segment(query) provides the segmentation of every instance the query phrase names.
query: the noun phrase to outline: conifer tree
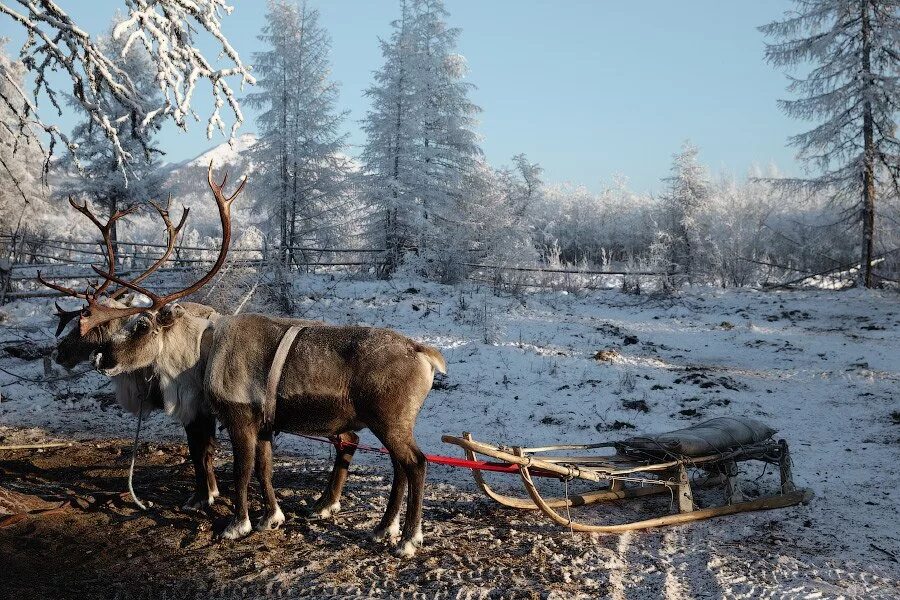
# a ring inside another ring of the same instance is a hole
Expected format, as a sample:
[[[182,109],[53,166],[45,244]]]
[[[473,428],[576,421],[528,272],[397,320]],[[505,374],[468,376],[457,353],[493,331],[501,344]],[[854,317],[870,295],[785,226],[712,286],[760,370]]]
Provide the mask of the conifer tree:
[[[347,137],[340,130],[345,114],[336,111],[339,88],[330,78],[330,38],[319,22],[319,12],[304,4],[278,0],[268,3],[267,23],[258,38],[269,46],[267,50],[253,54],[259,91],[248,95],[245,100],[248,105],[261,108],[257,121],[260,137],[252,152],[261,173],[260,186],[267,192],[259,195],[259,207],[276,220],[283,259],[291,264],[296,260],[294,248],[305,243],[321,245],[340,222],[340,209],[346,205],[348,161],[341,153]]]
[[[673,156],[670,176],[662,180],[669,186],[662,198],[663,226],[671,242],[669,262],[679,266],[691,284],[702,268],[700,261],[703,254],[704,235],[699,217],[707,210],[710,197],[710,185],[708,173],[698,159],[699,149],[689,142],[685,142],[680,151]]]
[[[375,84],[366,92],[373,102],[364,124],[368,139],[362,158],[370,177],[372,201],[376,209],[376,239],[385,243],[388,250],[386,273],[390,274],[408,250],[415,247],[421,255],[460,258],[467,241],[466,203],[474,200],[465,193],[477,175],[481,153],[475,128],[478,109],[467,97],[472,85],[464,80],[466,73],[465,59],[455,52],[460,30],[446,26],[448,14],[441,0],[402,0],[400,18],[394,22],[391,39],[382,42],[383,66],[375,75]]]
[[[73,129],[70,139],[78,145],[78,164],[72,155],[67,155],[60,165],[72,174],[59,185],[59,194],[82,196],[96,204],[105,207],[110,215],[121,208],[159,198],[161,183],[159,176],[159,158],[162,154],[153,139],[159,128],[159,122],[140,128],[135,127],[131,121],[125,120],[112,123],[121,147],[132,159],[122,168],[117,149],[109,144],[107,132],[97,125],[93,116],[81,109],[81,103],[73,99],[70,105],[84,113],[84,120]],[[116,16],[107,35],[98,40],[98,45],[106,54],[119,56],[119,65],[128,72],[132,83],[148,107],[161,102],[160,91],[156,81],[156,70],[144,46],[135,44],[126,49],[126,40],[114,37],[112,33],[122,18]],[[104,114],[118,114],[126,110],[116,96],[108,91],[98,96]],[[112,239],[116,241],[117,233],[115,223],[112,232]]]
[[[795,0],[796,10],[788,13],[784,19],[760,27],[764,34],[779,41],[767,45],[766,58],[777,67],[811,65],[806,77],[792,77],[788,90],[800,97],[779,102],[788,115],[805,120],[818,120],[819,124],[810,130],[790,138],[790,143],[798,148],[800,158],[821,173],[814,177],[785,180],[789,186],[827,192],[850,207],[851,213],[857,215],[861,228],[861,283],[867,287],[873,286],[872,260],[875,254],[877,204],[889,195],[900,193],[900,142],[897,137],[897,117],[900,108],[900,3],[896,0]]]

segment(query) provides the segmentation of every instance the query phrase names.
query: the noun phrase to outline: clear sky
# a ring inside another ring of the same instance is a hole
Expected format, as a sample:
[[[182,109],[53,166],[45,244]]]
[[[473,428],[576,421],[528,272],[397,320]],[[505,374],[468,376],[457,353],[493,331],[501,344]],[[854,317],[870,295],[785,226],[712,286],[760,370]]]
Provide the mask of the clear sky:
[[[618,174],[626,176],[635,190],[655,190],[667,172],[672,154],[687,137],[700,147],[702,160],[715,171],[726,168],[742,176],[752,164],[774,164],[787,174],[800,171],[791,148],[786,147],[786,136],[804,129],[805,124],[787,119],[778,109],[776,100],[785,96],[786,77],[763,60],[764,39],[755,27],[781,17],[791,6],[790,0],[646,0],[638,1],[578,0],[446,0],[451,25],[462,29],[458,50],[469,60],[469,80],[477,86],[471,98],[482,107],[480,129],[487,158],[495,165],[506,163],[512,155],[523,152],[544,167],[547,181],[571,181],[598,191]],[[312,0],[332,38],[333,78],[342,84],[340,107],[351,112],[345,126],[355,147],[364,141],[359,125],[369,105],[363,93],[381,62],[378,38],[388,36],[399,6],[392,0]],[[234,13],[225,19],[224,30],[247,63],[259,46],[256,37],[264,21],[265,3],[260,0],[236,0]],[[220,140],[206,140],[204,124],[196,123],[185,133],[171,126],[162,133],[161,144],[171,162],[193,157]],[[114,0],[58,0],[89,33],[103,33],[120,3]],[[13,38],[7,50],[16,52],[23,36],[8,18],[0,15],[0,36]],[[254,131],[253,112],[245,107],[247,122],[241,131]],[[209,104],[205,96],[198,96],[197,110],[203,117]],[[70,127],[74,119],[67,115],[62,124]]]

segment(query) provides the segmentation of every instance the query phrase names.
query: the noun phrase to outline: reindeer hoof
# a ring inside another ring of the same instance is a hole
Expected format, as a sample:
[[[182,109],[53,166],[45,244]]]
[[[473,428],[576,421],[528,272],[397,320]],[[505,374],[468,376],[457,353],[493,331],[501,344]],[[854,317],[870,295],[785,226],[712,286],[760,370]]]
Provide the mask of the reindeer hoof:
[[[417,544],[412,540],[401,540],[394,550],[395,555],[401,558],[410,558],[415,556],[417,550],[421,545],[421,543]]]
[[[393,540],[399,537],[400,531],[399,519],[395,519],[389,526],[376,528],[372,533],[371,538],[376,541]]]
[[[232,540],[241,538],[249,534],[252,530],[251,524],[248,517],[241,520],[234,519],[221,534],[222,539],[228,539]]]
[[[194,510],[200,510],[213,505],[218,494],[218,492],[212,492],[207,495],[193,494],[182,507],[183,509]]]
[[[423,534],[420,526],[411,537],[403,536],[395,550],[395,554],[400,557],[411,557],[415,555],[417,549],[423,545]]]
[[[318,504],[314,505],[310,511],[310,515],[324,519],[330,518],[338,513],[341,508],[340,502],[333,502],[335,503],[325,506],[319,506]]]
[[[256,529],[258,531],[274,530],[279,528],[285,521],[285,517],[280,508],[277,508],[275,513],[267,516],[257,524]]]

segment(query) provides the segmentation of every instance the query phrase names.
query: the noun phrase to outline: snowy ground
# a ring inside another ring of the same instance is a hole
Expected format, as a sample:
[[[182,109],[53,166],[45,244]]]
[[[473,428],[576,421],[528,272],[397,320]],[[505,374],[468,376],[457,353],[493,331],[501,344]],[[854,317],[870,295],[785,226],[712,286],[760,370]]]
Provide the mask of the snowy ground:
[[[582,295],[554,292],[502,298],[480,288],[308,278],[297,282],[298,313],[333,323],[361,323],[388,326],[439,347],[447,358],[449,373],[431,394],[418,421],[417,436],[426,452],[454,452],[440,443],[440,435],[468,430],[484,440],[525,445],[612,440],[638,432],[664,431],[720,415],[746,415],[770,422],[791,445],[796,483],[816,493],[811,505],[731,517],[661,531],[602,538],[569,534],[530,516],[524,529],[540,532],[529,553],[545,551],[565,590],[612,598],[669,597],[900,597],[900,400],[896,391],[900,377],[900,298],[894,293],[855,291],[777,292],[694,290],[674,299],[647,299],[605,290]],[[0,371],[0,425],[38,427],[54,435],[73,438],[128,437],[135,423],[95,391],[105,384],[99,375],[29,384]],[[2,308],[2,346],[52,343],[48,304],[19,302]],[[527,562],[511,575],[480,573],[470,588],[451,588],[478,596],[495,585],[511,590],[530,581]],[[24,377],[43,378],[43,362],[0,353],[0,368]],[[328,450],[283,435],[278,452],[283,456],[326,458]],[[184,434],[162,414],[150,418],[144,439],[177,440]],[[463,499],[471,489],[465,472],[434,466],[428,480],[460,487]],[[387,472],[382,458],[360,457],[371,469]],[[612,362],[595,360],[595,353],[615,349]],[[424,552],[449,551],[442,541]],[[536,576],[549,594],[555,586]],[[506,518],[506,511],[494,511],[491,519]],[[762,472],[747,472],[745,478],[754,481]],[[443,484],[433,492],[454,494]],[[487,536],[498,523],[485,522]]]

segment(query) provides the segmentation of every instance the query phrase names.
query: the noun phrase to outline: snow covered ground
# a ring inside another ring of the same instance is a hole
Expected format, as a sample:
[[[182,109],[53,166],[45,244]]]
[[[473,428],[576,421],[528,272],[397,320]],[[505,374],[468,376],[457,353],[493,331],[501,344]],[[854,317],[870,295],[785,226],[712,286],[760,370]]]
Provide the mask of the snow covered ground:
[[[418,420],[417,435],[425,452],[452,453],[458,449],[441,444],[440,435],[468,430],[484,440],[525,445],[612,440],[635,433],[674,429],[715,416],[746,415],[771,423],[791,445],[795,482],[816,492],[812,504],[778,511],[740,515],[657,532],[627,534],[572,572],[588,578],[603,570],[613,597],[643,597],[636,591],[653,582],[670,597],[900,597],[900,396],[900,301],[896,293],[865,291],[760,292],[748,290],[693,289],[674,299],[656,299],[598,290],[581,295],[551,292],[504,298],[481,287],[306,277],[295,282],[300,316],[336,323],[360,323],[390,327],[439,347],[447,358],[449,374],[433,390]],[[135,422],[96,391],[109,392],[99,374],[43,382],[45,363],[0,352],[0,368],[34,383],[0,372],[0,425],[39,427],[57,435],[77,438],[128,437]],[[49,303],[23,301],[2,307],[2,348],[32,340],[39,346],[53,343]],[[144,438],[178,439],[184,434],[163,414],[148,420]],[[282,435],[278,453],[326,457],[328,449]],[[433,466],[428,479],[470,488],[467,473]],[[590,545],[593,539],[550,528],[563,545]],[[594,358],[600,350],[614,350],[606,361]],[[762,472],[743,473],[751,484]],[[376,466],[383,458],[359,457]],[[54,366],[51,378],[65,373]]]

